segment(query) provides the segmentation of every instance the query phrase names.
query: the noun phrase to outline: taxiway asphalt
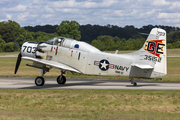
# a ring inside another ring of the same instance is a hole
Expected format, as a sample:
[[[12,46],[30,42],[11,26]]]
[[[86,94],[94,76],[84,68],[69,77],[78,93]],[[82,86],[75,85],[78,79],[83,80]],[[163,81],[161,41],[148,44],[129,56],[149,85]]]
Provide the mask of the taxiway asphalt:
[[[133,86],[129,81],[128,79],[126,80],[121,80],[95,79],[74,78],[67,78],[66,84],[62,85],[57,84],[56,79],[55,77],[45,77],[45,81],[46,79],[44,86],[36,86],[34,83],[34,79],[36,78],[30,77],[24,77],[26,78],[19,77],[21,78],[13,77],[0,77],[0,89],[94,89],[113,90],[180,90],[180,82],[151,82],[150,80],[146,81],[142,80],[134,80],[137,82],[137,86]]]

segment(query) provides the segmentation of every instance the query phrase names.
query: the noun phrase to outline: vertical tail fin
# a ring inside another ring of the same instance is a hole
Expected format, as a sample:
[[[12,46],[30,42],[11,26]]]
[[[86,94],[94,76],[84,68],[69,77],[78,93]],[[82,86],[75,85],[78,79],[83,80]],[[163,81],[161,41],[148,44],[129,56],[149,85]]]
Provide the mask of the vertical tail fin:
[[[144,60],[148,61],[146,62],[150,62],[154,63],[154,67],[153,72],[151,76],[152,77],[156,77],[163,76],[167,74],[167,61],[166,44],[166,31],[162,29],[158,28],[153,28],[150,33],[147,39],[144,44],[143,48],[140,50],[145,51],[144,53],[145,57]]]
[[[135,61],[131,64],[133,68],[134,71],[137,71],[135,72],[131,72],[130,75],[132,77],[144,77],[151,78],[163,76],[167,74],[167,66],[166,49],[166,31],[162,29],[158,28],[153,28],[150,33],[142,48],[140,50],[133,53],[130,55],[135,55]]]

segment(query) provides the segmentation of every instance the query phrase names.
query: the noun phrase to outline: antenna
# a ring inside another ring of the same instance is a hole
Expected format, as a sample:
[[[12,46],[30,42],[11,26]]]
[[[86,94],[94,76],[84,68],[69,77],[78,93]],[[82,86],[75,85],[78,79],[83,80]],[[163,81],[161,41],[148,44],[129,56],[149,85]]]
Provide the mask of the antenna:
[[[110,47],[108,46],[106,50],[104,52]]]
[[[139,34],[146,35],[150,35],[146,33],[141,33]]]

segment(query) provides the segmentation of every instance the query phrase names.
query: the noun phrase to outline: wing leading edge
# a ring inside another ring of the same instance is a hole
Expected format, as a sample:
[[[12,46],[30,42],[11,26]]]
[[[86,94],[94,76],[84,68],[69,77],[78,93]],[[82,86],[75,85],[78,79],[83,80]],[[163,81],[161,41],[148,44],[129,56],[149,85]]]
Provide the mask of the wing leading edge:
[[[28,57],[22,57],[22,59],[28,60],[40,63],[53,67],[59,69],[61,69],[74,72],[81,73],[81,72],[73,68],[62,63],[51,61],[40,59]]]

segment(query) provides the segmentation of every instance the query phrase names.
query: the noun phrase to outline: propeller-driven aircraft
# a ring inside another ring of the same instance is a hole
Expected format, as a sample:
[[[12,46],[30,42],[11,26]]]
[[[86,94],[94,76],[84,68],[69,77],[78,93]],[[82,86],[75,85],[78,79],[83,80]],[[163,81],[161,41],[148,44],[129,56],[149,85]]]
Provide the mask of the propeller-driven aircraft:
[[[49,72],[51,68],[55,68],[60,69],[61,73],[57,78],[57,84],[66,84],[66,77],[63,75],[68,71],[75,73],[80,73],[90,75],[115,76],[129,77],[132,85],[136,86],[138,84],[132,80],[135,78],[153,78],[163,76],[167,74],[167,69],[166,46],[166,31],[162,29],[158,28],[153,28],[150,33],[142,48],[136,52],[125,54],[117,54],[117,52],[114,54],[103,52],[92,46],[86,43],[81,41],[77,41],[73,39],[62,37],[56,37],[48,41],[34,42],[24,42],[21,48],[16,41],[14,41],[21,49],[17,59],[15,70],[15,75],[19,67],[22,58],[23,59],[28,60],[33,62],[33,64],[28,66],[40,69],[41,76],[37,77],[35,80],[35,84],[38,86],[43,86],[45,82],[43,75],[47,72]]]

